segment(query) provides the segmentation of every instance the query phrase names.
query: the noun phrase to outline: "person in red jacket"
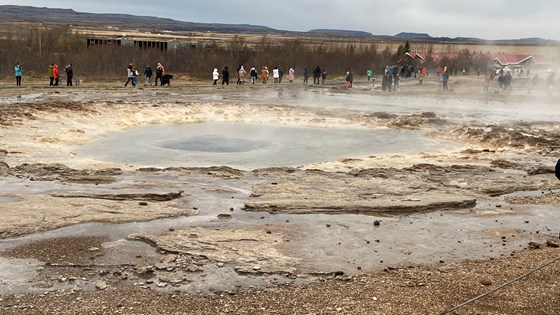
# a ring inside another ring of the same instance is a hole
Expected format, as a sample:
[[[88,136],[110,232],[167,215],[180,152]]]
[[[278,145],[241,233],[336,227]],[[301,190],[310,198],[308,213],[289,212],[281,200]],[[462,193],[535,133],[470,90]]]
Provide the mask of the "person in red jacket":
[[[59,84],[59,72],[58,65],[55,63],[53,66],[53,76],[55,81],[54,86],[58,86]]]

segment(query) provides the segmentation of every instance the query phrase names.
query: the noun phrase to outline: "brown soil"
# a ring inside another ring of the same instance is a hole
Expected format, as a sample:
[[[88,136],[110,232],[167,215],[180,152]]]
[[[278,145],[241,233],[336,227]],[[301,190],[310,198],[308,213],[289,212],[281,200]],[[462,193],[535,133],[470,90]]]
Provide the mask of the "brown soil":
[[[325,278],[323,282],[306,285],[293,285],[279,288],[271,282],[270,287],[259,290],[245,290],[222,292],[209,296],[196,296],[175,292],[155,291],[150,284],[146,289],[121,284],[118,280],[106,280],[107,288],[96,292],[76,290],[36,295],[13,295],[3,297],[0,301],[0,308],[3,314],[189,314],[379,314],[387,315],[416,314],[438,314],[502,284],[540,265],[559,258],[560,252],[556,247],[536,250],[527,250],[504,259],[480,262],[447,263],[442,261],[439,265],[425,267],[387,268],[385,272],[349,277],[342,275]],[[449,314],[482,314],[495,315],[518,314],[536,315],[560,313],[560,288],[557,280],[560,276],[560,260],[545,268],[492,294],[465,306]]]

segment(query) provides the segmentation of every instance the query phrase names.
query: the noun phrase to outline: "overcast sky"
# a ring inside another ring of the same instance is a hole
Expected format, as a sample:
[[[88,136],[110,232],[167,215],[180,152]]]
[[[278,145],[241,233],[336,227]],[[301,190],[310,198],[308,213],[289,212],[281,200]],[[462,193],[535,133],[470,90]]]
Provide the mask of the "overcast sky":
[[[301,31],[322,28],[366,31],[376,35],[394,35],[400,32],[428,33],[432,36],[465,37],[475,37],[487,39],[514,39],[532,37],[560,40],[560,0],[393,0],[197,0],[97,0],[93,1],[71,0],[1,0],[0,4],[10,4],[57,8],[68,8],[83,12],[102,13],[120,13],[170,18],[184,21],[262,25],[284,30]]]

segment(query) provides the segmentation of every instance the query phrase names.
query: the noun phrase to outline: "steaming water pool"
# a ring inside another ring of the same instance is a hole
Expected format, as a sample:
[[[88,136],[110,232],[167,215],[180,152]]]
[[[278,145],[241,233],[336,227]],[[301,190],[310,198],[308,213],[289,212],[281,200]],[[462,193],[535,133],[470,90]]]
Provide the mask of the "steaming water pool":
[[[244,123],[212,122],[210,123],[195,123],[180,125],[161,125],[136,128],[116,133],[77,148],[76,152],[79,157],[109,162],[148,166],[166,167],[171,166],[200,167],[224,165],[242,169],[251,169],[278,166],[296,166],[345,158],[357,157],[383,153],[434,151],[452,144],[427,138],[417,132],[386,129],[363,130],[357,129],[291,127],[275,125],[267,125]]]

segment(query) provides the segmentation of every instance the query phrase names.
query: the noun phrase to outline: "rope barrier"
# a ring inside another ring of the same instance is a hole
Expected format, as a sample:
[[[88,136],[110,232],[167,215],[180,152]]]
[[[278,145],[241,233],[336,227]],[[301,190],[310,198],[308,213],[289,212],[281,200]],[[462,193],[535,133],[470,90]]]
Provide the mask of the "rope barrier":
[[[467,301],[452,308],[439,313],[439,315],[445,315],[450,313],[460,308],[484,297],[512,284],[513,283],[526,277],[537,271],[538,271],[560,260],[560,256],[550,261],[539,266],[503,284],[491,290],[477,296]]]

